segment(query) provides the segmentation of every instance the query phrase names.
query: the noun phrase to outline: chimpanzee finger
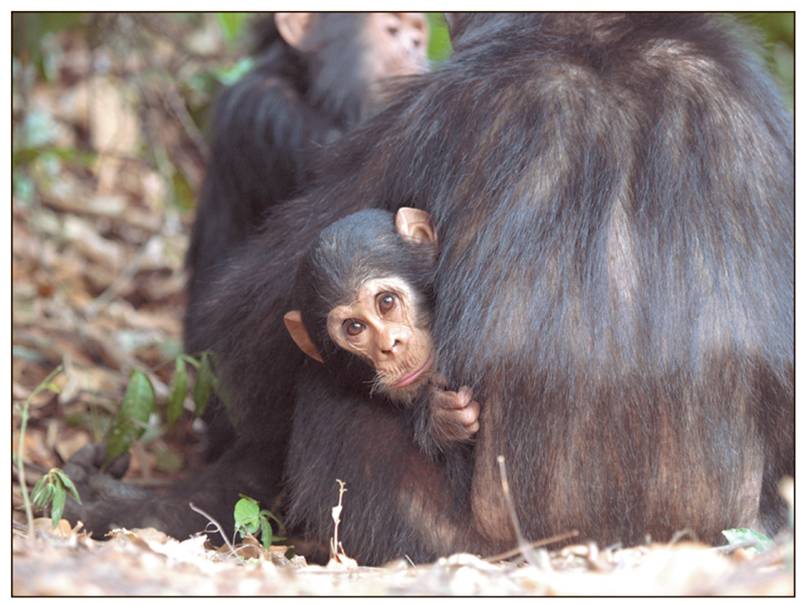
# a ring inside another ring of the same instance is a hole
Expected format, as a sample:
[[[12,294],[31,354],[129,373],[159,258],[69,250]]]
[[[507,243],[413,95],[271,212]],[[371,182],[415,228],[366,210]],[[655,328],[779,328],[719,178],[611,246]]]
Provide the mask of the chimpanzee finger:
[[[468,406],[467,404],[466,413],[466,417],[472,419],[472,421],[464,422],[468,424],[477,423],[480,415],[480,404],[476,401],[472,400]]]
[[[464,407],[468,406],[472,400],[473,394],[472,389],[467,386],[461,386],[458,391],[458,397],[461,402],[461,406]]]
[[[451,411],[453,420],[466,428],[467,427],[478,421],[479,411],[477,404],[474,406],[471,404],[463,408]]]

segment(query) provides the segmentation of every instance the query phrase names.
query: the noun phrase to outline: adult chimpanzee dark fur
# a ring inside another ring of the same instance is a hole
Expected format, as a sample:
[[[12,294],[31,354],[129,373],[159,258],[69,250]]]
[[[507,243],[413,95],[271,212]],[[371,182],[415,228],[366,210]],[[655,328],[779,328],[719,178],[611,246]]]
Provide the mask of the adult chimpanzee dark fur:
[[[310,178],[310,153],[355,126],[379,106],[380,78],[421,71],[425,68],[424,44],[406,46],[409,40],[385,35],[379,14],[311,14],[306,41],[311,50],[290,45],[279,33],[274,14],[261,18],[255,24],[256,63],[250,72],[232,86],[225,89],[217,101],[212,122],[210,155],[187,256],[189,306],[195,304],[201,294],[209,288],[214,266],[223,262],[231,252],[256,232],[269,207],[298,193]],[[213,400],[205,417],[211,425],[208,455],[213,459],[230,443],[232,432],[217,400]],[[203,326],[194,324],[191,311],[185,320],[185,348],[191,352],[201,352],[196,343]],[[423,17],[403,14],[397,18],[400,30],[411,29],[410,20]],[[427,38],[426,29],[421,30],[420,42]]]
[[[701,14],[481,14],[454,18],[454,57],[441,68],[406,87],[392,106],[341,142],[322,164],[320,184],[302,199],[276,209],[262,238],[241,254],[197,310],[233,401],[234,418],[242,442],[254,445],[225,454],[217,469],[221,483],[232,480],[215,513],[224,520],[241,486],[226,473],[249,457],[257,473],[249,478],[271,490],[270,470],[282,462],[286,421],[302,359],[281,327],[280,316],[288,306],[288,278],[318,231],[336,219],[366,206],[412,206],[430,210],[440,237],[433,330],[441,367],[452,383],[470,384],[483,405],[479,438],[468,466],[473,485],[466,491],[447,487],[441,466],[430,462],[404,438],[401,418],[388,406],[354,405],[345,411],[314,379],[296,386],[302,399],[318,389],[319,407],[297,407],[287,466],[291,521],[316,539],[330,535],[336,477],[349,482],[339,531],[347,551],[363,563],[378,563],[407,553],[415,562],[458,549],[489,552],[513,541],[500,493],[495,456],[505,455],[515,508],[527,539],[534,539],[573,529],[604,544],[661,540],[686,527],[710,542],[726,527],[759,526],[773,533],[782,523],[782,505],[776,493],[778,478],[793,471],[793,176],[791,120],[756,55],[746,47],[752,36],[723,18]],[[203,483],[185,499],[204,493]]]

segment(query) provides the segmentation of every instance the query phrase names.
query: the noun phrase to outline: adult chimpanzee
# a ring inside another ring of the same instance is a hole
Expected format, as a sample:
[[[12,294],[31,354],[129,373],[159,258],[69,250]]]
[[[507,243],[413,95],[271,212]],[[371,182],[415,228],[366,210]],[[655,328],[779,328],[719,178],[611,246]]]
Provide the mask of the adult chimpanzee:
[[[345,548],[362,563],[376,563],[406,553],[416,561],[459,549],[488,552],[513,541],[498,485],[495,456],[505,455],[515,509],[527,539],[573,530],[602,543],[668,539],[678,529],[691,528],[701,539],[716,540],[724,527],[758,526],[773,533],[783,522],[776,481],[793,470],[793,176],[791,120],[742,29],[723,17],[701,14],[551,14],[457,15],[451,23],[455,54],[445,66],[406,87],[392,105],[342,141],[323,161],[320,182],[304,198],[278,207],[262,236],[236,259],[197,310],[231,396],[240,440],[210,472],[224,499],[212,496],[202,481],[181,496],[177,491],[161,505],[207,496],[222,519],[245,482],[272,489],[271,470],[286,450],[276,425],[283,425],[303,358],[278,325],[289,305],[286,281],[322,227],[364,206],[417,207],[431,211],[440,240],[432,331],[441,370],[452,383],[469,385],[483,405],[478,439],[468,464],[473,480],[466,491],[446,483],[443,465],[429,461],[406,437],[401,416],[388,405],[296,409],[287,471],[291,521],[316,539],[329,533],[334,479],[350,482],[340,531]],[[182,522],[163,513],[162,522],[178,533]],[[317,484],[299,481],[301,471],[320,478]],[[125,509],[116,516],[126,521],[143,519]]]
[[[385,91],[381,81],[390,77],[423,72],[426,66],[427,24],[420,13],[359,13],[343,14],[277,13],[256,21],[257,54],[255,67],[237,83],[225,90],[217,102],[212,127],[211,151],[187,257],[189,303],[192,307],[209,284],[211,269],[256,231],[268,208],[298,193],[309,180],[311,150],[337,138],[379,108]],[[231,428],[216,399],[209,407],[205,418],[211,423],[207,454],[213,459],[231,442]],[[205,327],[194,325],[190,312],[185,323],[186,350],[197,353],[198,332]]]

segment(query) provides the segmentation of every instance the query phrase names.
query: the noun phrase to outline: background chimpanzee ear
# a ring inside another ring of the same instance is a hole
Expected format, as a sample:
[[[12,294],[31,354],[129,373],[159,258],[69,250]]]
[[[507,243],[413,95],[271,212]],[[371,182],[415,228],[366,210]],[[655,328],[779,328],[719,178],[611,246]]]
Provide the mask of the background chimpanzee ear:
[[[293,310],[286,313],[283,318],[286,327],[291,337],[300,349],[307,355],[320,363],[324,362],[322,357],[317,347],[310,337],[303,323],[300,310]]]
[[[395,223],[397,231],[404,239],[417,243],[437,243],[437,235],[430,214],[423,210],[407,207],[401,207],[397,212],[395,216]]]
[[[314,22],[314,15],[309,12],[277,12],[274,16],[276,26],[279,33],[284,40],[292,47],[303,52],[309,50],[307,43],[309,39],[309,35]]]

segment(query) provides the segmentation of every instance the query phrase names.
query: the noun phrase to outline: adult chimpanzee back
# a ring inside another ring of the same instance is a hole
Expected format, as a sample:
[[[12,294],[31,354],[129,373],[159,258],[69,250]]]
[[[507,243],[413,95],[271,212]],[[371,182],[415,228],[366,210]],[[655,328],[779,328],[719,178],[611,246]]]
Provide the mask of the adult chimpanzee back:
[[[376,563],[409,553],[416,562],[460,548],[483,553],[504,547],[514,537],[499,486],[496,455],[505,455],[515,508],[527,538],[535,539],[574,529],[604,545],[666,539],[685,527],[714,542],[723,528],[760,525],[770,532],[782,525],[782,505],[776,493],[778,478],[793,473],[793,176],[791,120],[744,30],[722,17],[702,14],[550,14],[459,15],[450,22],[455,52],[450,61],[402,89],[394,104],[343,140],[321,163],[319,184],[302,199],[280,206],[267,223],[266,233],[238,257],[199,308],[205,340],[218,356],[220,376],[232,394],[235,424],[242,442],[216,466],[219,489],[236,492],[235,468],[249,459],[255,474],[276,463],[278,421],[293,402],[296,382],[304,395],[317,388],[316,369],[304,364],[282,328],[282,314],[290,307],[288,278],[321,228],[358,208],[413,206],[431,211],[440,240],[433,326],[439,368],[451,384],[469,385],[482,405],[479,439],[465,469],[471,485],[464,489],[444,481],[444,471],[405,440],[400,418],[389,408],[328,399],[326,390],[296,408],[287,467],[291,522],[314,540],[330,536],[336,477],[349,483],[340,533],[346,550],[361,562]],[[237,495],[219,497],[222,518]],[[172,497],[194,498],[205,491],[200,486]]]
[[[723,18],[705,15],[475,15],[456,19],[455,58],[444,68],[408,89],[396,104],[329,157],[320,188],[276,218],[273,230],[310,233],[343,213],[365,205],[413,205],[431,211],[441,238],[434,323],[440,368],[455,384],[469,384],[483,407],[470,496],[453,494],[471,505],[473,523],[488,538],[513,537],[498,481],[497,454],[506,457],[516,510],[528,538],[536,539],[571,529],[603,543],[666,539],[686,527],[705,540],[718,540],[721,529],[758,523],[771,533],[780,527],[782,506],[776,493],[778,478],[793,472],[793,177],[791,120],[758,57],[746,46],[752,37]],[[334,434],[323,423],[301,443],[292,434],[292,517],[321,539],[330,527],[320,511],[332,497],[332,479],[352,478],[353,512],[343,540],[360,560],[378,561],[425,544],[436,555],[456,544],[429,542],[426,516],[412,520],[404,508],[413,498],[379,478],[385,459],[383,442],[340,445],[352,433],[367,437],[367,428],[346,423]],[[249,336],[239,330],[220,351],[242,391],[263,378],[241,371],[243,357],[260,358],[271,321],[264,332]],[[250,275],[234,273],[228,283],[247,282],[257,292],[275,291],[276,264],[258,272],[252,263]],[[317,473],[317,455],[338,455],[325,473]],[[370,520],[398,528],[387,541]],[[357,468],[378,468],[369,484]],[[218,308],[232,310],[242,288]],[[258,316],[272,316],[268,300],[257,309]],[[255,319],[234,320],[254,330]]]

